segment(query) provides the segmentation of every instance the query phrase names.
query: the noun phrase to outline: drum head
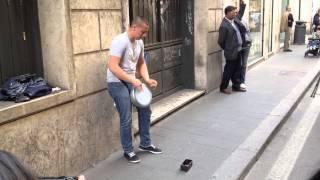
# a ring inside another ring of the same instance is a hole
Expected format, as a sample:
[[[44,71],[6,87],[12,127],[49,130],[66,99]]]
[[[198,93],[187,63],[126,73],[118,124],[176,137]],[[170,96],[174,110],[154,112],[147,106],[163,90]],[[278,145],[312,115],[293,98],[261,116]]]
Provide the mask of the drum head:
[[[139,91],[138,89],[134,88],[132,90],[130,96],[131,96],[131,100],[134,105],[138,107],[146,107],[150,105],[152,98],[152,94],[149,88],[144,84],[142,84],[142,87],[143,91]]]

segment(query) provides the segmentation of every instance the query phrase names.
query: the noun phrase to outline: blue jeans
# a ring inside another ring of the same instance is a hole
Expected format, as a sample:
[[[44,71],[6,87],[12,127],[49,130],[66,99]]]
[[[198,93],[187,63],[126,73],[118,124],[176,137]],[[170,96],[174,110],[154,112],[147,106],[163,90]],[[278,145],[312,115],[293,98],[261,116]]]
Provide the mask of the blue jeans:
[[[132,138],[132,105],[130,97],[130,93],[133,86],[129,83],[123,82],[109,82],[108,85],[108,91],[110,95],[113,99],[115,103],[117,111],[118,111],[120,119],[120,130],[121,142],[124,152],[128,153],[133,151]],[[150,124],[151,110],[149,105],[148,107],[144,108],[137,107],[140,138],[140,146],[147,147],[151,145],[150,131]]]

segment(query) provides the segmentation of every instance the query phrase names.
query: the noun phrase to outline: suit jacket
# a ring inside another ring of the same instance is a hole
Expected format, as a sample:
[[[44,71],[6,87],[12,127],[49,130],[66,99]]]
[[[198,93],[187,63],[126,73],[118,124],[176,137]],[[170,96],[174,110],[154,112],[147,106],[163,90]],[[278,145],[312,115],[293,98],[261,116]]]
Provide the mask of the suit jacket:
[[[223,18],[223,19],[220,26],[219,31],[218,43],[220,46],[224,51],[224,55],[227,61],[228,60],[237,60],[238,56],[239,47],[238,40],[237,36],[236,31],[231,24],[226,18]],[[238,17],[237,16],[234,20],[235,24],[237,25],[240,32],[243,44],[241,45],[245,46],[245,34],[246,30],[245,26],[241,23]]]

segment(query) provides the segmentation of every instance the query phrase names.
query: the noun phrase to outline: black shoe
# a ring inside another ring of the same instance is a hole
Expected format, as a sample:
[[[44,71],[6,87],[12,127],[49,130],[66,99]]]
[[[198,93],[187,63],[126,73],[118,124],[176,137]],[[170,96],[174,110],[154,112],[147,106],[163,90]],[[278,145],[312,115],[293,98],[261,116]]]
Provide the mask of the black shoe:
[[[139,163],[141,161],[137,155],[133,152],[129,152],[131,153],[124,153],[124,156],[129,162],[134,163]]]
[[[226,94],[231,94],[231,91],[228,89],[220,89],[220,92]]]
[[[284,49],[284,52],[292,52],[292,50],[290,49]]]
[[[155,154],[161,154],[162,152],[162,150],[158,148],[153,145],[147,146],[149,147],[144,147],[140,145],[139,148],[141,151],[145,151]]]
[[[241,87],[237,88],[234,88],[233,86],[232,90],[238,92],[246,92],[247,91],[246,88]]]

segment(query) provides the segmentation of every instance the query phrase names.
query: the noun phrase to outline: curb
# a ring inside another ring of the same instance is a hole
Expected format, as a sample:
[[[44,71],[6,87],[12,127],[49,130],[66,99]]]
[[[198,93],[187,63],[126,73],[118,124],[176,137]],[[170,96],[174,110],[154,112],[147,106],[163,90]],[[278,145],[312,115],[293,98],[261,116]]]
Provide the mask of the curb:
[[[236,180],[243,179],[247,174],[261,155],[269,143],[294,110],[309,88],[319,73],[320,65],[320,61],[306,76],[302,78],[302,79],[285,98],[280,101],[280,102],[269,114],[258,126],[245,140],[222,164],[213,174],[208,180]]]

